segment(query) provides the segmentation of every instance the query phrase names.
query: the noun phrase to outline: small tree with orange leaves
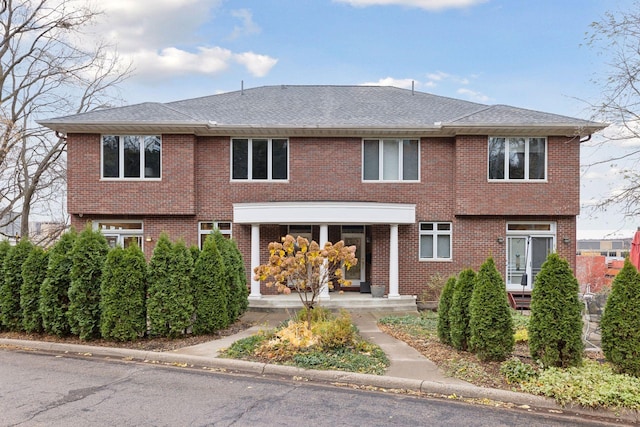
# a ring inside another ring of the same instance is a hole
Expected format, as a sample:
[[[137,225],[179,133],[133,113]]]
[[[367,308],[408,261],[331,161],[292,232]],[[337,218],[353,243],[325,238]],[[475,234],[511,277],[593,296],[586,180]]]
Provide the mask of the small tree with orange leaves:
[[[322,249],[315,241],[309,242],[306,238],[287,235],[279,242],[270,242],[269,247],[269,263],[254,268],[255,280],[265,281],[268,288],[275,285],[278,292],[290,295],[292,289],[297,292],[303,305],[306,309],[308,327],[311,327],[311,312],[323,287],[327,286],[331,290],[335,283],[347,286],[352,283],[342,277],[342,268],[348,270],[358,262],[355,256],[356,246],[345,246],[344,242],[340,241],[334,244],[327,242]]]

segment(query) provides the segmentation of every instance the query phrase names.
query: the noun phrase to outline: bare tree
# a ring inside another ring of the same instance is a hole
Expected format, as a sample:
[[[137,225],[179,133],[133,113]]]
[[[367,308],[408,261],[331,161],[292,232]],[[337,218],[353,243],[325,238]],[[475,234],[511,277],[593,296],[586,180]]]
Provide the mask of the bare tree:
[[[114,47],[101,41],[89,46],[91,24],[100,15],[87,0],[0,0],[0,228],[19,219],[21,223],[20,235],[28,235],[30,217],[35,206],[41,210],[52,209],[64,194],[64,168],[66,141],[65,135],[55,135],[36,124],[36,119],[78,113],[108,106],[116,99],[114,90],[130,73],[130,66],[122,64]]]
[[[614,123],[604,135],[604,143],[617,143],[616,146],[624,145],[629,148],[615,150],[607,149],[605,157],[586,166],[588,167],[606,163],[614,165],[622,160],[627,166],[622,169],[623,187],[616,189],[596,205],[596,209],[605,209],[614,205],[622,208],[626,216],[634,216],[640,214],[640,175],[638,168],[640,161],[640,147],[636,144],[628,144],[631,140],[640,138],[640,2],[636,2],[629,10],[606,13],[600,21],[593,22],[587,36],[587,45],[599,51],[607,60],[607,72],[602,76],[597,77],[596,83],[602,88],[602,98],[600,102],[593,105],[597,119]]]

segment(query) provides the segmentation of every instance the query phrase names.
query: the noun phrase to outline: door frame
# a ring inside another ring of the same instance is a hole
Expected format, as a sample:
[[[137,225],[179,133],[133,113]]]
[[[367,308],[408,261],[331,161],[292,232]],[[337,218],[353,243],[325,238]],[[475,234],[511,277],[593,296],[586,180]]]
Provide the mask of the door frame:
[[[513,239],[525,239],[525,253],[522,261],[524,268],[523,272],[527,279],[524,291],[531,291],[533,286],[532,263],[533,257],[532,255],[533,247],[531,243],[533,238],[551,238],[551,245],[549,253],[555,252],[557,248],[557,223],[550,221],[509,221],[506,225],[507,244],[505,246],[505,280],[507,291],[523,291],[523,286],[519,283],[510,283],[511,274],[510,273],[510,253],[511,243]],[[523,277],[519,273],[518,277]]]

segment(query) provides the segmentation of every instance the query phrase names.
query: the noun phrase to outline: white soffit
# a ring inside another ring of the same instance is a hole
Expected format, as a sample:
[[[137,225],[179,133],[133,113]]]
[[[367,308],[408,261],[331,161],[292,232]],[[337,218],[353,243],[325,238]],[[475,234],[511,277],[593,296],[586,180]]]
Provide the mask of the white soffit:
[[[343,225],[354,224],[360,225],[365,224],[415,224],[415,205],[409,204],[374,203],[366,202],[273,202],[271,203],[241,203],[233,205],[233,222],[239,224],[339,224]]]

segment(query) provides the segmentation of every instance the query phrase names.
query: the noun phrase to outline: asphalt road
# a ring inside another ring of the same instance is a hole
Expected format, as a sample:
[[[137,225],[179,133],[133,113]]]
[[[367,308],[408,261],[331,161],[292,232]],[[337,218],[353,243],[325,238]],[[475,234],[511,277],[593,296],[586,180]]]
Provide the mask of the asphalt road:
[[[0,426],[292,426],[516,426],[604,425],[584,422],[575,418],[563,418],[532,413],[522,410],[506,410],[451,401],[356,390],[291,381],[224,374],[207,371],[140,363],[107,361],[100,359],[82,358],[0,350]]]

